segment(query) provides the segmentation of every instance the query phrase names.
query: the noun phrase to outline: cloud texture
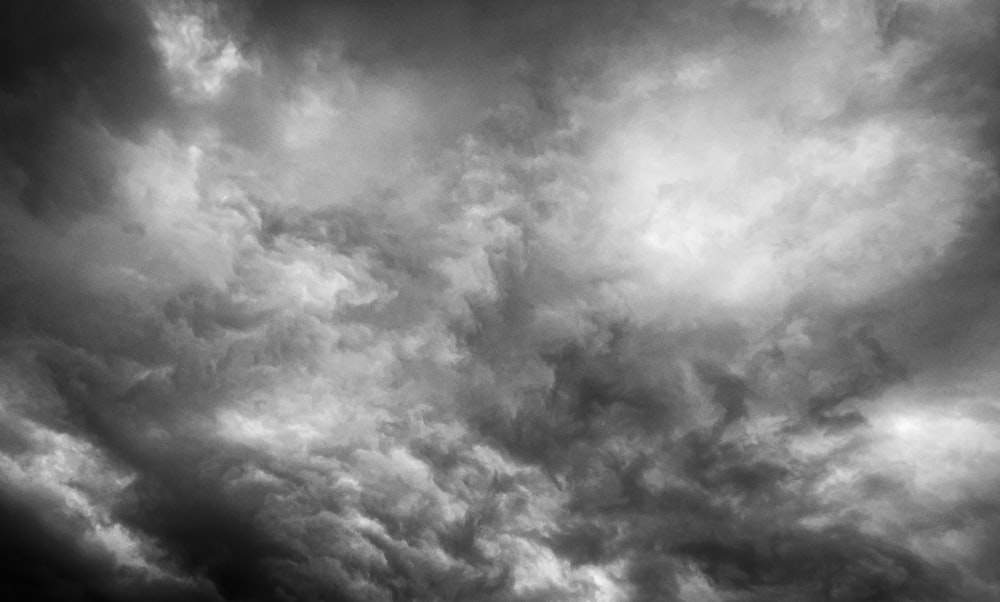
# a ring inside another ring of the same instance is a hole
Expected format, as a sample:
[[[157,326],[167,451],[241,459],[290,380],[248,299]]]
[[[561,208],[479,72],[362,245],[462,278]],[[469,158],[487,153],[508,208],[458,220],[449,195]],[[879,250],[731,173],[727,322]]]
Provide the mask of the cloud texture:
[[[4,3],[0,11],[0,418],[0,593],[13,600],[394,601],[398,600],[567,601],[988,601],[1000,598],[1000,423],[998,283],[998,7],[979,0],[458,2],[68,0]]]

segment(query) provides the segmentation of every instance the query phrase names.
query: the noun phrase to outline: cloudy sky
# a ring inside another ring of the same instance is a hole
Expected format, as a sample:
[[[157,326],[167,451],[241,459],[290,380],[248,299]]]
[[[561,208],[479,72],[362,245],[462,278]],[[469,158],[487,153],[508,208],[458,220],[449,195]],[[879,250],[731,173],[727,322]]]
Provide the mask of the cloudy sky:
[[[991,601],[1000,599],[1000,66],[999,5],[991,0],[441,0],[437,1],[7,0],[0,13],[0,599],[35,601],[823,601]]]

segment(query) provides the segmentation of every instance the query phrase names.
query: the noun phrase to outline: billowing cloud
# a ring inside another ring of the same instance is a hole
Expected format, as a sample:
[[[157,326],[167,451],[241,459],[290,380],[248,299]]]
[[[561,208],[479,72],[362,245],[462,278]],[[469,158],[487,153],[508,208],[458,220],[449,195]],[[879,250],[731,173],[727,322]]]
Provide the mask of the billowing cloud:
[[[14,600],[818,600],[992,600],[1000,596],[995,337],[1000,320],[995,300],[997,157],[996,6],[978,1],[626,2],[300,2],[12,2],[3,8],[0,170],[0,516],[6,534],[0,591]]]

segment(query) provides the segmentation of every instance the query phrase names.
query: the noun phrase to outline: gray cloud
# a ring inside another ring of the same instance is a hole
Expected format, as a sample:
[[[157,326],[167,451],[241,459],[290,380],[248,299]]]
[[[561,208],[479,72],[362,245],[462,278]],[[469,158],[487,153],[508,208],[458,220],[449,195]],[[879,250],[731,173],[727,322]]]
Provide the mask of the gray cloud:
[[[340,2],[12,4],[6,9],[2,80],[5,135],[0,160],[0,519],[11,537],[0,566],[8,597],[52,600],[988,600],[996,597],[997,429],[993,366],[996,161],[995,8],[972,1],[943,6],[911,2],[367,3]]]

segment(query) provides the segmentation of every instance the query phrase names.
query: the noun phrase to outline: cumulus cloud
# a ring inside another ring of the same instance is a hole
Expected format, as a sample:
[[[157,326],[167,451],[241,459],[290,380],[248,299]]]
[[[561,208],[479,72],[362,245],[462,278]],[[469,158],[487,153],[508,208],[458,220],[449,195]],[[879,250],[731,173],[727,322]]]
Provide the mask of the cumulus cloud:
[[[0,567],[5,596],[33,600],[992,600],[998,596],[997,422],[994,367],[997,162],[996,8],[986,2],[526,2],[8,2],[2,14],[0,189],[0,520],[9,536]]]

